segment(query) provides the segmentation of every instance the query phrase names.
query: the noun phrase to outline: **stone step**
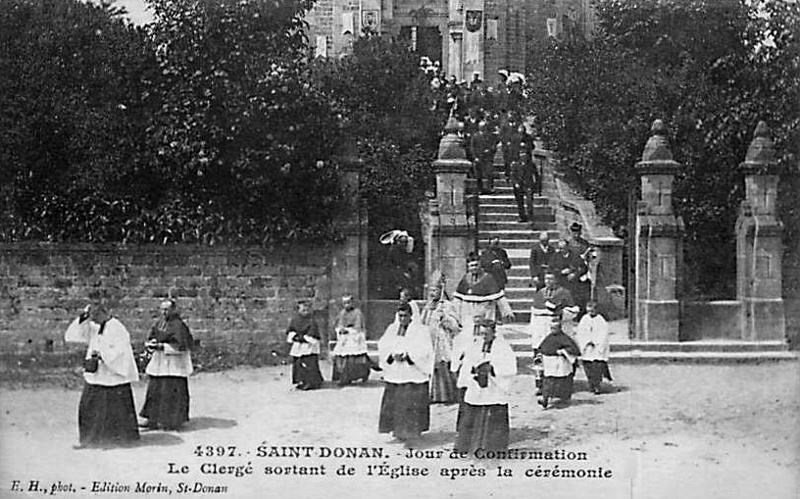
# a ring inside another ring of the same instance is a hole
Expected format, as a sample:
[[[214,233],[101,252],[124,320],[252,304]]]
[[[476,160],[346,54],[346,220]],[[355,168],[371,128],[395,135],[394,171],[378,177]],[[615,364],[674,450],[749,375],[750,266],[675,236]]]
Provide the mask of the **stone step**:
[[[512,287],[506,286],[505,290],[505,294],[508,299],[520,300],[524,300],[532,302],[534,293],[535,293],[534,289],[527,287],[527,282],[525,287]]]
[[[488,214],[496,215],[497,214],[511,214],[516,215],[518,207],[515,200],[512,199],[505,204],[488,204],[481,202],[479,207],[481,215]],[[554,211],[551,205],[540,203],[534,203],[533,209],[538,212],[545,213]]]
[[[508,207],[505,211],[490,211],[488,212],[480,211],[479,216],[481,222],[488,221],[497,223],[501,222],[505,222],[509,223],[517,221],[518,209],[516,205]],[[533,210],[534,219],[539,219],[547,221],[555,221],[555,214],[551,207],[543,206],[534,206],[532,212]]]
[[[609,358],[609,365],[613,377],[614,365],[654,364],[755,364],[788,361],[799,361],[796,352],[707,352],[650,352],[638,354],[624,352],[610,353]],[[533,359],[532,354],[517,354],[517,375],[533,375]],[[579,366],[577,375],[578,379],[586,379]]]
[[[537,217],[527,222],[522,222],[515,216],[512,218],[499,221],[485,221],[481,216],[478,224],[492,224],[487,227],[478,227],[482,231],[502,231],[500,232],[510,231],[527,230],[528,234],[537,233],[542,230],[557,231],[557,224],[555,220],[549,219],[542,217]]]
[[[611,353],[638,355],[661,353],[727,353],[731,354],[736,353],[742,354],[753,353],[772,353],[791,352],[787,343],[779,340],[753,341],[731,340],[705,340],[677,342],[627,340],[623,342],[615,342],[612,336],[612,341],[609,346]],[[517,324],[510,327],[501,325],[498,330],[509,343],[515,352],[533,352],[529,334],[524,332],[524,328]],[[367,340],[368,349],[377,350],[377,340]],[[329,340],[331,349],[336,344],[336,340]]]
[[[515,206],[516,201],[513,193],[504,193],[484,194],[479,195],[479,199],[482,207],[485,206],[500,205],[505,206],[510,204]],[[542,196],[534,196],[534,205],[545,205],[549,203],[549,198]]]
[[[507,298],[515,315],[514,320],[510,323],[517,326],[526,325],[530,322],[531,316],[531,307],[533,303],[532,298],[522,298],[515,296],[507,296]]]
[[[522,283],[527,287],[527,283],[523,283],[522,278],[523,279],[530,278],[529,271],[529,258],[527,255],[524,257],[508,257],[512,264],[510,269],[506,269],[506,274],[509,279],[520,279],[520,281],[509,283],[513,287],[523,287]],[[522,251],[528,253],[527,249],[522,248],[514,250],[507,250],[510,251]]]
[[[515,203],[514,205],[503,209],[493,208],[485,211],[483,206],[480,206],[479,221],[502,222],[518,222],[518,209]],[[554,211],[551,207],[545,206],[533,206],[534,217],[549,221],[554,221]]]
[[[485,210],[483,206],[480,207],[480,221],[495,222],[516,222],[518,217],[517,208],[515,205],[502,210],[499,209]],[[545,206],[534,206],[533,210],[534,214],[534,217],[539,217],[550,220],[554,220],[554,214],[552,208]]]
[[[500,246],[506,250],[517,249],[525,249],[529,251],[538,239],[538,237],[540,230],[535,229],[530,232],[530,237],[511,239],[505,239],[501,237],[500,242]],[[560,235],[558,231],[554,229],[551,229],[547,231],[551,240],[556,240]]]
[[[509,252],[509,259],[513,267],[523,267],[529,270],[529,250],[525,249],[510,249],[506,252]],[[525,256],[519,255],[512,256],[511,251],[516,252],[523,252]]]
[[[481,217],[479,217],[478,228],[479,232],[514,230],[525,226],[525,224],[543,225],[548,224],[555,224],[555,218],[554,214],[544,215],[538,215],[534,214],[534,217],[527,222],[521,222],[517,219],[500,221],[486,221]],[[549,229],[550,227],[545,227]]]
[[[530,276],[526,274],[527,275],[521,276],[509,276],[506,286],[507,289],[518,289],[527,288],[530,281]]]
[[[697,352],[745,353],[750,352],[780,352],[789,351],[789,345],[783,341],[761,341],[755,342],[731,340],[700,340],[698,341],[675,342],[641,341],[631,341],[623,343],[615,343],[611,345],[611,350],[621,352],[682,352],[686,353]]]
[[[504,238],[500,236],[500,247],[509,252],[507,256],[511,257],[520,258],[524,256],[530,256],[530,250],[539,239],[539,234],[543,231],[539,229],[533,229],[529,231],[527,236],[517,236],[514,241],[526,240],[529,244],[523,245],[516,244],[511,246],[506,246],[503,244]],[[485,235],[490,235],[502,231],[494,230],[480,230],[478,234]],[[533,226],[547,225],[556,224],[553,222],[546,222],[542,223],[534,223]],[[556,231],[552,229],[546,231],[552,236]],[[523,222],[517,222],[521,227],[525,225]]]
[[[513,310],[515,317],[515,322],[524,323],[529,323],[531,315],[530,312],[530,305],[524,310]]]
[[[511,306],[512,310],[522,312],[529,313],[533,302],[533,300],[525,297],[522,298],[512,297],[508,299],[509,305]],[[518,323],[521,321],[517,319],[513,322]],[[521,322],[527,322],[526,320]]]
[[[503,204],[510,200],[514,200],[513,190],[509,192],[503,191],[502,193],[496,192],[488,194],[480,194],[479,198],[487,204]],[[534,194],[533,199],[536,204],[546,204],[550,202],[550,198],[548,196],[540,194]]]
[[[617,350],[612,343],[609,358],[609,364],[613,375],[613,365],[648,364],[672,364],[676,363],[687,364],[754,364],[768,362],[798,361],[798,353],[787,350],[779,350],[757,349],[746,351],[726,351],[704,350],[685,351],[677,350]],[[533,375],[533,350],[521,351],[517,349],[517,345],[512,345],[516,355],[518,375]],[[378,363],[377,341],[367,341],[368,351],[370,358]],[[580,366],[577,371],[578,380],[585,377]],[[676,347],[686,345],[690,343],[675,342],[671,344]],[[328,344],[331,352],[336,342],[332,341]],[[752,348],[758,348],[760,344],[754,343]]]
[[[506,181],[504,177],[500,178],[496,178],[492,186],[494,191],[513,192],[513,184]],[[465,183],[468,189],[472,189],[474,190],[477,186],[477,180],[472,178],[467,178]]]
[[[530,274],[529,261],[525,260],[526,261],[515,264],[512,260],[512,267],[506,271],[507,276],[511,277],[524,278],[530,278]]]
[[[492,194],[480,194],[481,197],[485,196],[502,195],[510,195],[513,197],[514,192],[512,184],[501,184],[495,183],[492,190]],[[534,198],[546,197],[537,191],[534,194]]]
[[[735,354],[774,353],[789,352],[788,345],[784,342],[747,342],[730,340],[732,341],[702,341],[680,342],[654,342],[632,341],[625,343],[610,343],[610,352],[619,356],[651,355],[660,353],[669,354],[687,354],[694,353],[717,354]],[[512,339],[505,337],[510,343],[513,351],[518,353],[523,352],[532,353],[533,348],[529,337]]]
[[[555,222],[542,223],[546,226],[542,228],[534,227],[531,222],[525,223],[517,223],[518,230],[496,230],[480,231],[480,238],[485,239],[492,237],[498,237],[501,241],[501,246],[507,249],[509,246],[502,244],[502,241],[521,241],[526,244],[528,248],[537,240],[538,233],[542,230],[546,230],[552,235],[551,239],[557,239],[560,235],[555,229]]]
[[[530,248],[511,248],[506,250],[509,258],[512,262],[512,266],[527,265],[529,262],[530,252]],[[515,263],[513,262],[518,261]]]

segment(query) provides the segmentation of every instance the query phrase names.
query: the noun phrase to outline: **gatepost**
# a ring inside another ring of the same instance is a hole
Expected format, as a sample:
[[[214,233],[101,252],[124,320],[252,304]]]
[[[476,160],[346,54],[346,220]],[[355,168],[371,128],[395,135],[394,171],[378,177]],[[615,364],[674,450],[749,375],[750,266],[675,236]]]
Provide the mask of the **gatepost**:
[[[457,284],[457,280],[465,271],[465,258],[472,248],[473,242],[470,227],[468,223],[465,198],[466,178],[472,163],[466,159],[466,152],[463,139],[459,134],[462,126],[452,115],[445,126],[445,133],[440,142],[437,159],[432,163],[436,176],[436,197],[430,201],[427,216],[428,220],[422,223],[427,228],[426,265],[426,279],[430,279],[434,271],[440,271],[447,276],[447,292],[452,294]]]
[[[745,176],[745,199],[742,203],[736,226],[737,248],[737,298],[741,303],[741,340],[785,340],[785,311],[782,296],[782,225],[776,215],[776,207],[779,173],[774,148],[766,122],[760,121],[757,126],[744,161],[739,165]]]
[[[339,310],[338,301],[341,296],[348,293],[361,303],[362,309],[367,305],[367,263],[368,221],[366,207],[360,195],[360,185],[362,166],[362,160],[358,157],[357,142],[353,139],[345,139],[336,158],[340,166],[342,184],[346,191],[347,205],[336,222],[336,226],[342,239],[334,244],[331,257],[330,284],[330,292],[329,320],[331,325]]]
[[[667,128],[661,120],[655,120],[651,128],[652,135],[645,146],[641,161],[636,164],[636,171],[641,177],[641,197],[636,216],[635,246],[636,304],[636,332],[638,339],[648,341],[679,341],[680,308],[678,298],[678,288],[682,245],[683,221],[674,214],[672,203],[672,188],[675,175],[682,166],[673,159],[667,139]]]

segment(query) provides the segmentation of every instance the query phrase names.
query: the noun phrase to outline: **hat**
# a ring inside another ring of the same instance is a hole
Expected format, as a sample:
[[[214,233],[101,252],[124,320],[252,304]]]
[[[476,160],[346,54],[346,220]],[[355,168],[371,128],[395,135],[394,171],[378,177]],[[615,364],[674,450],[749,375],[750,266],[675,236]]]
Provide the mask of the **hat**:
[[[407,231],[395,229],[387,232],[381,235],[379,239],[381,244],[386,245],[391,244],[401,237],[410,237]]]
[[[574,232],[578,232],[582,231],[582,226],[580,223],[576,222],[574,222],[570,227],[570,231]]]

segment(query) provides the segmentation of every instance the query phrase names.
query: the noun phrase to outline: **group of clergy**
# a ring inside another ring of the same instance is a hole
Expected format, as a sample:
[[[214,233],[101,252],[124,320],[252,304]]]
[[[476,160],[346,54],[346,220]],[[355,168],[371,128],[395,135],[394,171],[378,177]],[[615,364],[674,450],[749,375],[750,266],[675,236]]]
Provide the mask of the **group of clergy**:
[[[498,321],[511,321],[514,316],[503,289],[492,273],[485,272],[476,254],[469,254],[467,272],[459,282],[451,300],[445,289],[445,279],[442,275],[430,289],[427,303],[421,311],[412,310],[411,302],[402,299],[398,306],[396,318],[379,341],[379,359],[385,385],[380,411],[379,430],[411,445],[429,426],[429,403],[458,403],[456,451],[506,450],[509,437],[509,420],[508,407],[511,384],[517,366],[516,357],[510,345],[496,330]],[[546,409],[554,398],[569,401],[573,388],[573,378],[580,358],[593,393],[600,393],[601,378],[611,379],[608,367],[608,325],[597,309],[597,303],[591,300],[573,333],[568,335],[562,324],[573,319],[578,310],[568,290],[560,286],[551,272],[544,275],[545,286],[536,292],[530,326],[535,358],[538,402]]]
[[[469,254],[466,274],[459,283],[452,299],[447,294],[445,276],[434,279],[425,306],[420,310],[414,310],[411,301],[401,297],[395,319],[378,342],[378,352],[385,385],[379,417],[379,433],[393,433],[394,438],[412,445],[430,426],[430,403],[459,403],[459,409],[455,424],[458,434],[455,446],[457,450],[468,452],[478,449],[499,450],[507,448],[509,431],[508,416],[508,394],[512,378],[516,372],[516,358],[509,344],[496,333],[496,318],[513,319],[513,314],[501,286],[492,274],[485,272],[477,254]]]
[[[496,322],[485,311],[496,308],[501,302],[507,318],[511,313],[502,291],[491,276],[481,271],[467,274],[459,285],[452,301],[446,294],[444,277],[430,289],[427,303],[416,317],[409,302],[399,301],[396,321],[391,324],[379,341],[378,350],[385,386],[380,408],[379,433],[393,433],[393,437],[411,446],[430,425],[430,403],[459,403],[459,408],[455,424],[458,435],[455,444],[456,451],[473,452],[478,449],[497,450],[507,449],[509,439],[508,396],[512,379],[516,371],[516,358],[509,344],[496,333]],[[478,264],[476,258],[469,263]]]
[[[181,318],[175,300],[167,299],[159,305],[159,317],[151,328],[145,345],[149,360],[145,372],[149,375],[145,401],[139,414],[141,421],[137,420],[131,383],[139,381],[139,373],[127,328],[110,313],[103,302],[97,301],[87,306],[78,317],[73,320],[65,332],[65,341],[88,344],[83,361],[84,384],[78,408],[79,443],[74,448],[100,447],[127,444],[139,440],[139,429],[176,431],[189,420],[189,402],[188,377],[193,371],[191,352],[194,341],[189,329]]]
[[[544,269],[541,276],[543,286],[534,293],[529,329],[534,353],[534,367],[537,395],[542,395],[538,402],[546,409],[551,399],[569,400],[572,390],[572,380],[577,364],[576,360],[580,357],[591,391],[599,395],[602,378],[612,380],[607,364],[609,353],[609,329],[605,318],[598,313],[598,303],[592,298],[583,303],[577,301],[568,287],[559,280],[559,273],[552,269]]]

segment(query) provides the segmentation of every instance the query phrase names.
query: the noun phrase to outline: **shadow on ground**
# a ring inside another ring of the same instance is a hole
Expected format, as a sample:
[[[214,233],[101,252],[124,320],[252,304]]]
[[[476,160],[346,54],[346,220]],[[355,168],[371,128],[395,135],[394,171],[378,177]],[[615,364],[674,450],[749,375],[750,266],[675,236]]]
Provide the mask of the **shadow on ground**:
[[[341,386],[337,382],[333,381],[326,381],[320,389],[327,389],[336,390],[348,387],[363,387],[367,388],[376,387],[380,387],[384,386],[383,380],[378,379],[370,379],[366,381],[353,381],[348,384]]]
[[[509,446],[517,445],[523,442],[530,443],[540,440],[546,439],[550,433],[541,430],[540,428],[530,427],[521,427],[519,428],[511,428],[509,438]]]
[[[197,417],[191,419],[181,428],[181,432],[188,432],[209,429],[228,429],[237,426],[237,421],[230,419],[226,419],[211,417]]]
[[[158,431],[140,433],[140,439],[136,447],[159,446],[169,446],[178,445],[184,443],[183,439],[171,433],[167,433]]]
[[[410,447],[421,450],[445,446],[450,448],[454,445],[457,435],[456,431],[440,431],[436,432],[432,432],[424,433],[421,438],[413,443]]]
[[[604,381],[601,387],[601,394],[611,394],[629,391],[629,387],[624,385],[612,385]],[[583,379],[578,379],[574,381],[573,390],[574,393],[585,392],[590,392],[589,386],[587,381]]]
[[[603,403],[599,400],[595,399],[576,399],[574,398],[569,401],[561,401],[557,400],[550,403],[548,407],[547,411],[556,410],[560,410],[569,409],[570,407],[574,407],[584,405],[598,405]]]

